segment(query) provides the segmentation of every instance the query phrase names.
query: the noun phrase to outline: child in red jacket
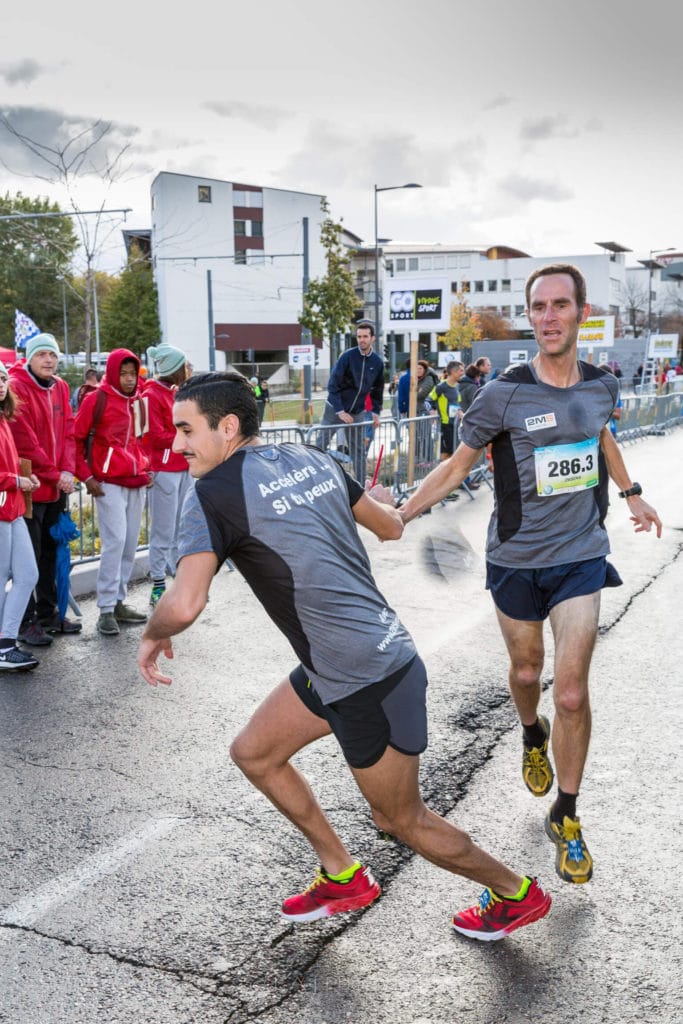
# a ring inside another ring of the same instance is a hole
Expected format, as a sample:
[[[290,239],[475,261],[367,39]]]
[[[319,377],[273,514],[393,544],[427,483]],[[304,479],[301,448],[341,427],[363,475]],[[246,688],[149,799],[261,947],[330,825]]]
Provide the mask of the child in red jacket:
[[[9,386],[8,374],[4,364],[0,361],[0,670],[17,670],[35,668],[39,663],[35,657],[17,647],[18,632],[29,599],[38,579],[38,570],[32,544],[24,518],[26,507],[23,492],[30,493],[39,488],[39,481],[33,474],[23,477],[20,473],[19,458],[8,423],[14,414],[15,400]],[[12,587],[8,592],[5,585],[12,580]]]
[[[173,422],[173,403],[178,386],[186,379],[188,370],[187,357],[182,351],[170,345],[164,344],[147,349],[148,358],[154,363],[158,378],[148,380],[144,388],[144,394],[148,404],[148,430],[142,441],[150,459],[150,466],[155,478],[150,493],[150,514],[149,563],[152,585],[150,604],[154,607],[166,590],[166,576],[174,576],[178,559],[178,534],[181,512],[186,494],[192,483],[185,457],[171,451],[176,432]]]
[[[97,582],[97,604],[100,610],[97,628],[102,635],[115,635],[120,632],[119,623],[141,624],[148,617],[124,603],[138,543],[146,489],[150,484],[149,462],[139,440],[146,427],[146,401],[139,395],[138,379],[140,360],[128,349],[115,349],[108,357],[104,379],[97,390],[85,396],[75,419],[76,457],[76,474],[84,483],[89,494],[95,497],[101,548]]]

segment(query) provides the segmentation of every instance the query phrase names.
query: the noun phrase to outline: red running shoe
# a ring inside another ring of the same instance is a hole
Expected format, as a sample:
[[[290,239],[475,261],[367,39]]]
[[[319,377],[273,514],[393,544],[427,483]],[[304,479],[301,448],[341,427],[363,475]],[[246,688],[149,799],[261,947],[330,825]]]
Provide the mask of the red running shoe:
[[[483,891],[476,905],[454,916],[452,926],[459,933],[474,939],[485,941],[498,941],[518,928],[538,920],[547,914],[551,905],[551,897],[541,889],[536,879],[533,879],[526,895],[522,900],[512,900],[498,895],[488,888]]]
[[[303,893],[287,898],[282,905],[281,912],[285,918],[295,921],[312,921],[339,913],[357,910],[370,904],[380,896],[381,889],[368,868],[360,865],[349,882],[341,883],[330,880],[321,867],[313,882]]]

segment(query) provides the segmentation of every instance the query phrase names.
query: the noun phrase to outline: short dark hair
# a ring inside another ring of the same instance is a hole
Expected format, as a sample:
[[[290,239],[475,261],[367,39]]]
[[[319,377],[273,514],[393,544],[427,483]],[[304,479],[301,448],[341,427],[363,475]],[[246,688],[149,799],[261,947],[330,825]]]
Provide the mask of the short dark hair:
[[[356,323],[356,330],[361,329],[368,329],[373,337],[375,336],[375,329],[374,325],[371,321],[367,320],[363,320]]]
[[[449,373],[456,369],[464,367],[463,366],[462,362],[456,360],[452,360],[447,363],[446,368],[446,373]]]
[[[530,309],[530,291],[536,280],[542,277],[563,274],[570,276],[574,283],[576,301],[580,314],[587,301],[587,287],[585,278],[579,268],[572,264],[556,263],[538,268],[531,273],[526,282],[525,288],[526,308]]]
[[[235,371],[211,371],[194,375],[181,384],[175,396],[175,402],[194,401],[200,412],[206,419],[211,430],[216,430],[224,416],[231,414],[236,415],[239,421],[241,437],[248,438],[259,436],[259,422],[258,409],[253,390],[246,377]]]
[[[84,374],[84,381],[86,381],[93,376],[97,379],[98,372],[97,368],[93,366],[86,367]]]

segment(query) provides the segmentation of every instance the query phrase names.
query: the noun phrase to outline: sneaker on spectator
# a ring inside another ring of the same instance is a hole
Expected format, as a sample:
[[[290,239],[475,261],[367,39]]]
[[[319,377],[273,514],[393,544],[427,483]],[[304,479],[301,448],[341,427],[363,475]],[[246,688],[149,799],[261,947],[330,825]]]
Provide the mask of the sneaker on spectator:
[[[113,612],[102,612],[97,620],[96,627],[99,633],[103,635],[118,635],[120,632],[120,628]]]
[[[154,584],[151,589],[150,602],[149,602],[151,607],[154,608],[164,594],[166,589],[165,584]]]
[[[477,904],[455,915],[452,921],[453,928],[458,932],[468,937],[483,941],[496,941],[502,939],[518,928],[530,924],[546,915],[551,907],[551,898],[539,885],[536,879],[533,879],[525,897],[520,900],[513,900],[498,895],[489,888],[484,889]]]
[[[357,910],[370,904],[379,897],[381,890],[368,868],[360,865],[350,880],[344,884],[330,880],[321,867],[312,883],[303,893],[287,898],[282,905],[281,912],[286,919],[297,921],[312,921],[339,913]]]
[[[38,622],[31,622],[25,627],[21,629],[18,635],[19,641],[30,646],[46,646],[52,643],[53,639]]]
[[[565,815],[561,825],[552,820],[548,811],[544,825],[546,833],[556,847],[556,855],[555,868],[559,877],[568,882],[576,884],[582,884],[589,881],[593,872],[593,861],[582,835],[580,820],[570,818]]]
[[[80,621],[74,621],[67,618],[61,619],[58,610],[57,609],[49,619],[40,619],[40,624],[47,633],[54,634],[60,633],[65,634],[77,634],[81,632],[82,624]]]
[[[0,650],[0,670],[26,670],[35,668],[39,665],[39,661],[30,653],[21,650],[16,646],[10,647],[12,648]]]
[[[117,622],[121,623],[136,624],[140,624],[147,621],[147,615],[137,611],[131,607],[121,602],[117,602],[113,613]]]

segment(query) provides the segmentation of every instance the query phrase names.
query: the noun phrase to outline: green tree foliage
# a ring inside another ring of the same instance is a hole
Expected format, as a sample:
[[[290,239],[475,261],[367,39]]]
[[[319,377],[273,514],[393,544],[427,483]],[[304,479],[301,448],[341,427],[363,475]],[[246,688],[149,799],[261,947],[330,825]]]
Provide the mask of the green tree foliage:
[[[158,313],[158,297],[150,263],[136,246],[132,244],[127,264],[105,300],[101,305],[100,328],[102,350],[111,350],[118,347],[125,347],[140,355],[150,346],[159,343],[161,331]]]
[[[321,224],[320,240],[326,254],[327,273],[324,277],[310,281],[304,300],[302,314],[299,319],[303,327],[309,330],[314,338],[333,339],[337,334],[344,333],[350,328],[358,302],[354,289],[350,263],[353,253],[341,243],[342,224],[332,219],[328,202],[324,197],[321,201],[321,210],[325,216]]]
[[[7,192],[0,200],[0,215],[13,217],[8,220],[0,220],[0,344],[13,348],[15,309],[19,309],[32,319],[41,330],[49,332],[63,340],[63,302],[62,279],[69,280],[71,262],[79,243],[70,217],[32,217],[27,215],[38,213],[61,213],[59,206],[45,198],[30,198],[19,192],[12,196]]]
[[[459,291],[451,308],[450,323],[449,330],[438,337],[448,350],[463,350],[470,349],[473,342],[481,339],[482,334],[477,315],[469,307],[463,293]]]

